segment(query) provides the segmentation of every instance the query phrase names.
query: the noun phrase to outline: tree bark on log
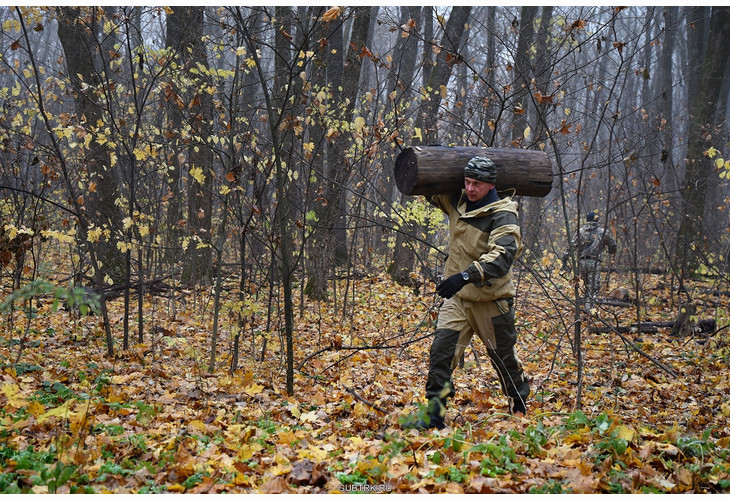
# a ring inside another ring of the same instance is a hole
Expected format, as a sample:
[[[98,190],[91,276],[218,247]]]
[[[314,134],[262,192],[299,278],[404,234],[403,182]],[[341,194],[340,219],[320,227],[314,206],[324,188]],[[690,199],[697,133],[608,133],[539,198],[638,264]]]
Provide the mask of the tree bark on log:
[[[487,156],[494,162],[497,168],[497,190],[515,189],[516,195],[523,196],[544,197],[551,191],[553,179],[552,165],[546,153],[540,151],[517,149],[477,147],[416,146],[402,151],[396,159],[394,169],[396,184],[400,192],[407,195],[430,195],[454,192],[464,187],[464,167],[473,156]]]

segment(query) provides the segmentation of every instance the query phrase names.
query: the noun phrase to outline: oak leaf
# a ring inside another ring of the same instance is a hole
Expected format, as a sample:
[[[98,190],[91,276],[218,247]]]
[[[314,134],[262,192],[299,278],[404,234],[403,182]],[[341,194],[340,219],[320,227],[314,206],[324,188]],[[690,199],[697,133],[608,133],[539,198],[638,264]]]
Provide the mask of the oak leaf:
[[[291,492],[293,491],[288,482],[287,478],[283,476],[278,476],[273,478],[260,487],[260,492],[268,494],[279,494]]]
[[[326,22],[332,21],[336,19],[340,16],[341,11],[341,7],[333,7],[329,9],[322,15],[322,20]]]

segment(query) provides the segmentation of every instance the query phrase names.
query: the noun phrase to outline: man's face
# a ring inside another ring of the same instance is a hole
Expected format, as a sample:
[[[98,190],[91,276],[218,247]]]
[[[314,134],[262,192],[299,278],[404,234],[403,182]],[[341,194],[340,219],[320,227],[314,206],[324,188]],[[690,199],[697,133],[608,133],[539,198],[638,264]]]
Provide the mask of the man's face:
[[[494,184],[481,181],[467,177],[465,177],[465,192],[467,197],[470,202],[475,202],[483,198],[494,186]]]

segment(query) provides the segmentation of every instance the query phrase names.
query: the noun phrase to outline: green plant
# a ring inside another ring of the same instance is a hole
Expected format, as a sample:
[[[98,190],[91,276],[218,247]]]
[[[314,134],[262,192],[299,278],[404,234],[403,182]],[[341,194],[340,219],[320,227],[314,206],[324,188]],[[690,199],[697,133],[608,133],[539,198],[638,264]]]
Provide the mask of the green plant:
[[[39,296],[52,295],[54,299],[52,307],[52,311],[56,311],[62,302],[73,308],[77,308],[80,314],[84,316],[91,312],[98,313],[100,307],[99,296],[92,291],[85,287],[67,288],[58,286],[41,279],[37,279],[12,292],[12,294],[8,295],[0,306],[0,311],[5,312],[11,309],[16,301],[27,302],[30,315],[29,319],[35,317],[36,310],[32,306],[32,299]]]
[[[368,484],[368,477],[361,472],[356,470],[348,474],[340,472],[335,474],[336,478],[344,485],[349,484]]]
[[[622,455],[625,453],[628,447],[628,443],[626,439],[617,436],[616,432],[612,432],[607,438],[596,443],[595,447],[600,450],[606,451],[611,455],[615,457]]]
[[[138,411],[136,419],[140,424],[145,426],[149,424],[154,418],[158,412],[154,405],[150,405],[144,402],[140,401],[135,401],[131,404],[137,407]]]
[[[96,482],[103,483],[108,479],[107,475],[114,475],[129,476],[133,475],[136,471],[132,469],[126,468],[122,465],[116,463],[108,460],[100,467],[98,476],[96,478]]]
[[[40,470],[38,476],[34,476],[31,478],[35,484],[44,485],[48,486],[49,493],[56,493],[57,489],[71,480],[76,473],[76,466],[67,465],[60,462],[56,462],[55,467],[51,469],[45,468],[45,467]]]
[[[0,491],[7,493],[25,493],[31,491],[26,482],[19,481],[26,476],[14,471],[36,471],[36,474],[30,477],[32,484],[48,486],[49,493],[55,493],[59,487],[69,482],[75,475],[77,470],[75,466],[63,464],[57,460],[55,446],[47,451],[37,452],[30,447],[20,452],[6,446],[0,450],[0,465],[4,471],[0,476]],[[48,466],[55,463],[53,467]]]
[[[86,315],[90,309],[98,311],[99,305],[98,296],[94,296],[82,288],[67,289],[53,284],[41,279],[37,279],[14,291],[0,304],[0,313],[14,310],[16,300],[25,303],[26,324],[25,330],[18,342],[19,347],[16,355],[15,364],[19,362],[26,345],[30,333],[38,331],[30,327],[33,320],[36,316],[38,311],[34,306],[34,298],[40,296],[53,295],[54,299],[51,310],[56,311],[61,301],[73,304],[78,307],[81,314]],[[37,346],[41,344],[36,340],[32,344]],[[50,336],[55,335],[55,331],[51,331]]]
[[[514,450],[510,444],[506,435],[502,435],[497,442],[491,442],[479,444],[474,446],[467,451],[467,455],[473,453],[480,453],[484,455],[480,463],[480,473],[485,476],[494,477],[512,472],[520,472],[523,467],[517,460],[517,456]]]
[[[408,446],[408,441],[400,439],[398,434],[393,434],[391,435],[386,433],[385,437],[386,445],[382,449],[381,457],[383,455],[393,458],[393,457],[399,454]]]
[[[602,435],[611,427],[612,421],[606,413],[602,413],[594,420],[593,425],[594,429],[601,435]]]
[[[70,399],[77,397],[76,393],[61,382],[45,381],[42,384],[42,390],[37,390],[29,399],[37,401],[43,405],[57,406]]]
[[[271,435],[276,433],[276,422],[267,415],[263,415],[254,425],[265,432],[266,434]]]
[[[33,364],[21,362],[13,364],[7,365],[3,365],[4,368],[6,366],[14,368],[16,375],[20,376],[24,374],[33,372],[42,371],[42,369],[40,366]]]
[[[95,392],[100,393],[110,385],[111,381],[108,375],[111,373],[111,370],[105,369],[98,374],[94,380],[95,388],[94,387]],[[118,404],[116,403],[111,403],[113,404]],[[109,406],[111,407],[110,403]]]
[[[717,481],[717,486],[722,490],[730,490],[730,480],[726,479],[722,479]]]
[[[608,474],[609,481],[607,481],[608,491],[609,493],[620,494],[628,493],[627,492],[621,480],[627,480],[627,474],[623,471],[619,470],[611,469]]]
[[[627,451],[629,445],[628,441],[620,435],[620,428],[613,428],[613,420],[605,413],[601,413],[592,423],[593,431],[604,438],[594,442],[594,449],[598,451],[594,457],[595,463],[599,463],[610,457],[613,459],[615,464],[623,468],[625,464],[617,459]]]
[[[18,494],[27,492],[28,488],[22,489],[18,484],[19,474],[12,472],[8,473],[0,473],[0,491],[6,494]]]
[[[135,448],[136,448],[142,452],[146,452],[148,449],[146,441],[145,436],[140,434],[132,434],[126,438],[126,441]]]
[[[202,482],[204,475],[202,472],[197,472],[186,479],[182,484],[187,490],[193,487]]]
[[[469,478],[469,473],[468,469],[466,470],[454,466],[450,466],[448,470],[448,480],[454,482],[461,483]]]
[[[572,488],[564,488],[564,484],[554,479],[549,479],[547,483],[540,485],[531,487],[528,493],[535,494],[559,494],[572,493]]]
[[[461,431],[462,430],[456,429],[452,435],[444,439],[444,450],[449,448],[455,452],[460,452],[465,442],[465,437]]]
[[[106,431],[109,436],[118,436],[124,434],[125,430],[123,426],[118,424],[112,424],[107,426],[106,427]]]
[[[167,485],[159,485],[150,479],[147,484],[138,490],[138,493],[143,494],[158,494],[163,493],[167,491]]]
[[[548,433],[542,421],[535,426],[531,426],[525,429],[524,436],[521,440],[528,446],[528,451],[532,456],[537,457],[543,456],[545,452],[543,448],[548,441]]]
[[[698,438],[691,436],[680,436],[677,441],[677,448],[685,455],[689,457],[698,457],[702,459],[713,450],[715,449],[715,444],[709,440],[711,430],[707,429],[703,433],[700,438]]]

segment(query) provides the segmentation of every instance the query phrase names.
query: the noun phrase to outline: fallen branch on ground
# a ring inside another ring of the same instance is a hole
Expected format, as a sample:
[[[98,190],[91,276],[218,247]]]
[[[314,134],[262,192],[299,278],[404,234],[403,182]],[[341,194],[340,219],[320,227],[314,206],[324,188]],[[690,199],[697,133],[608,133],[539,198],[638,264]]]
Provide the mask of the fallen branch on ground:
[[[635,323],[628,326],[619,326],[591,327],[588,329],[589,333],[607,333],[616,331],[622,333],[632,333],[636,332],[649,333],[657,333],[659,329],[672,329],[675,325],[675,321],[646,321],[648,322]],[[697,321],[694,327],[696,333],[713,333],[716,329],[716,321],[713,319],[703,319]]]

